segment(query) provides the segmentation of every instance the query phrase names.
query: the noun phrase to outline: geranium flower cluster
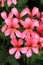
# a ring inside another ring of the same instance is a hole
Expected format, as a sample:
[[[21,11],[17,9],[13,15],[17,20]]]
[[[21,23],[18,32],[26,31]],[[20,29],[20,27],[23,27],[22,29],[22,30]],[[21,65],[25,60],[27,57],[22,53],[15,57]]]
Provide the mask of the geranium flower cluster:
[[[17,3],[17,1],[15,0],[0,0],[0,6],[4,7],[4,3],[7,2],[8,7],[9,6],[13,3],[15,6]]]
[[[11,45],[13,45],[13,48],[9,49],[9,54],[14,55],[15,55],[15,58],[18,59],[20,58],[21,54],[21,53],[26,55],[26,57],[31,57],[32,56],[32,52],[36,53],[34,54],[39,54],[39,49],[40,51],[43,47],[43,12],[40,12],[38,8],[36,7],[34,7],[31,12],[29,8],[27,8],[23,9],[20,14],[16,8],[12,8],[10,13],[7,15],[7,13],[5,11],[1,12],[1,16],[4,20],[4,24],[5,23],[1,30],[5,35],[6,36],[10,36],[11,40]],[[24,15],[25,16],[27,17],[25,17],[24,19]],[[26,15],[29,15],[27,16]]]

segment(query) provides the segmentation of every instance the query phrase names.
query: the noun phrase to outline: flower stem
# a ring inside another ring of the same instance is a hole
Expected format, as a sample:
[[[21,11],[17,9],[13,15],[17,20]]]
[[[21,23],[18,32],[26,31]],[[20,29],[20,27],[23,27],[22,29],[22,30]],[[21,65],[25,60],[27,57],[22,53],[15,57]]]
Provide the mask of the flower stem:
[[[27,58],[27,65],[29,65],[29,58]]]

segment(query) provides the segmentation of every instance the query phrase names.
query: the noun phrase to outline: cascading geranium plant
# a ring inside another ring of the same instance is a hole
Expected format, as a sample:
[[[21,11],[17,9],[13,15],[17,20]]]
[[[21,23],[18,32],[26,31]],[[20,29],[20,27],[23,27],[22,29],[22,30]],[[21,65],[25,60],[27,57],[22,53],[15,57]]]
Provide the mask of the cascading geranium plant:
[[[23,1],[21,0],[20,1],[21,1],[20,3],[19,1],[19,0],[4,0],[0,0],[1,4],[1,6],[0,6],[3,10],[2,12],[1,10],[0,16],[4,24],[1,26],[1,33],[4,33],[2,34],[6,36],[3,36],[7,38],[8,36],[10,39],[10,43],[8,44],[10,44],[8,52],[9,56],[13,56],[15,60],[16,59],[21,59],[22,55],[23,55],[23,57],[21,63],[22,61],[26,64],[24,65],[28,65],[29,64],[28,60],[29,61],[28,59],[32,60],[30,59],[33,55],[33,53],[38,56],[40,56],[40,52],[43,48],[43,10],[41,13],[38,7],[34,6],[32,10],[26,6],[27,7],[24,7],[20,12],[19,9],[23,7],[20,7],[23,5],[19,6],[19,4],[23,3],[25,1],[22,2]],[[2,8],[4,8],[4,3],[6,3],[5,6],[7,6],[8,10]],[[10,6],[12,6],[13,4],[13,7],[10,9],[10,8]],[[10,10],[10,12],[8,12],[9,10],[9,8]],[[28,2],[27,0],[26,2]],[[25,6],[24,4],[23,6]],[[23,60],[24,58],[24,62]],[[11,60],[12,62],[12,59]]]

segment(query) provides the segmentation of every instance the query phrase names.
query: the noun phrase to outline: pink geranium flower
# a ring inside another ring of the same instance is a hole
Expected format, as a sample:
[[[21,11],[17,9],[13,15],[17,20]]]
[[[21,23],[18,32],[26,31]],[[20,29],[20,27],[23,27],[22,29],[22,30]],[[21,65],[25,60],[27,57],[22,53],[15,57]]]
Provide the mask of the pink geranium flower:
[[[30,13],[28,9],[28,8],[23,9],[21,13],[19,14],[18,10],[16,8],[12,8],[11,12],[13,13],[11,14],[14,14],[21,24],[21,18],[27,14],[28,14],[28,11]],[[20,36],[22,38],[23,38],[21,34]],[[17,32],[16,35],[18,36]],[[23,21],[23,20],[22,19],[22,21]],[[28,24],[28,23],[27,22],[27,24]]]
[[[43,23],[40,23],[38,28],[37,29],[38,34],[42,37],[43,37]]]
[[[26,9],[22,10],[23,11],[19,14],[16,8],[14,8],[10,11],[16,16],[17,20],[18,18],[21,24],[21,26],[22,24],[24,28],[29,28],[34,29],[34,27],[38,28],[39,26],[39,21],[37,20],[33,20],[33,18],[36,14],[36,17],[39,12],[39,9],[36,7],[34,7],[32,11],[32,13],[29,8],[24,8]],[[23,21],[21,18],[26,15],[27,13],[30,17],[31,18],[28,17]]]
[[[11,12],[12,12],[20,21],[22,17],[31,12],[29,10],[28,8],[23,9],[21,13],[19,14],[18,10],[16,8],[12,8]]]
[[[14,47],[15,48],[11,48],[9,51],[9,52],[11,55],[15,53],[15,58],[18,59],[19,59],[21,55],[20,52],[24,54],[25,54],[27,50],[26,49],[25,47],[21,47],[22,44],[23,46],[23,42],[22,39],[20,39],[17,41],[16,39],[12,39],[11,42],[11,43]]]
[[[13,18],[13,14],[10,12],[9,15],[7,16],[7,13],[6,12],[3,12],[1,13],[2,18],[5,20],[5,25],[2,27],[1,31],[4,32],[5,36],[7,36],[10,35],[11,38],[15,37],[15,34],[19,37],[21,36],[21,34],[19,30],[17,30],[19,28],[19,24],[18,23],[20,22],[18,20],[17,18]],[[14,33],[15,33],[15,34]]]
[[[8,1],[7,2],[8,7],[9,6],[13,3],[15,6],[17,3],[17,1],[15,0],[0,0],[2,8],[3,6],[4,8],[4,2]]]
[[[28,13],[30,17],[30,18],[34,18],[35,14],[37,17],[39,17],[40,13],[39,14],[39,9],[36,7],[35,6],[32,10],[32,13],[30,10],[30,14]],[[39,16],[37,16],[37,15],[38,15]]]
[[[31,28],[33,31],[34,27],[38,28],[39,27],[39,21],[37,19],[33,19],[35,15],[38,17],[39,16],[39,9],[37,7],[35,7],[32,9],[32,13],[29,8],[27,8],[27,13],[25,13],[29,15],[29,17],[27,17],[24,21],[23,20],[20,20],[20,22],[23,25],[24,28]],[[22,12],[22,16],[23,16],[23,12]],[[25,12],[26,12],[24,9]],[[30,17],[30,18],[29,18]]]
[[[24,20],[26,21],[20,20],[20,21],[24,28],[32,29],[33,31],[34,27],[38,28],[39,26],[39,22],[36,18],[35,21],[33,18],[32,20],[28,17]]]
[[[27,52],[26,55],[27,57],[31,57],[32,55],[32,51],[36,54],[40,53],[39,52],[39,50],[37,46],[39,41],[39,35],[36,33],[31,31],[30,33],[30,30],[26,36],[25,41],[26,39],[26,43],[25,44],[27,48]],[[31,40],[31,41],[30,42],[30,40]]]
[[[39,41],[39,35],[35,32],[34,32],[31,30],[27,29],[27,33],[25,37],[26,42],[28,39],[29,41],[30,36],[31,37],[33,41],[33,45],[34,43],[36,46]]]
[[[39,27],[37,29],[38,34],[42,37],[43,37],[43,13],[42,11],[40,16],[39,23]]]
[[[7,5],[9,6],[13,3],[15,6],[17,3],[17,1],[15,0],[7,0]]]
[[[20,21],[24,28],[30,28],[32,23],[32,20],[28,17],[23,21],[24,20],[20,20]]]

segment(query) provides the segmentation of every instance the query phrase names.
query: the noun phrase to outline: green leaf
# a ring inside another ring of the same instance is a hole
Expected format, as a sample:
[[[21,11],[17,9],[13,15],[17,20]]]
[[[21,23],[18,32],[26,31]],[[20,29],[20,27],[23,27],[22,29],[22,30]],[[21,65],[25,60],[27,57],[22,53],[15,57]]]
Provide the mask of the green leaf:
[[[34,53],[30,59],[30,62],[33,63],[35,63],[37,58],[37,57]]]
[[[3,33],[1,32],[0,31],[0,35],[2,38],[5,37]]]
[[[40,0],[40,4],[43,5],[43,0]]]
[[[23,7],[27,4],[28,0],[18,0],[18,5],[17,3],[18,7],[24,6]]]
[[[32,63],[36,63],[37,60],[43,60],[43,50],[40,50],[39,54],[38,55],[33,53],[31,57],[30,58],[30,62]]]
[[[43,50],[40,50],[38,59],[43,60]]]
[[[8,6],[5,1],[5,6],[4,6],[7,11],[9,7]]]
[[[32,55],[31,60],[32,63],[36,61],[37,59],[42,60],[43,60],[43,50],[40,50],[39,54],[38,55],[34,54]]]
[[[0,65],[4,65],[4,64],[6,61],[6,59],[8,55],[9,54],[5,51],[0,50]]]
[[[8,56],[7,61],[8,63],[9,61],[10,65],[19,65],[17,61],[14,57],[15,56]]]

